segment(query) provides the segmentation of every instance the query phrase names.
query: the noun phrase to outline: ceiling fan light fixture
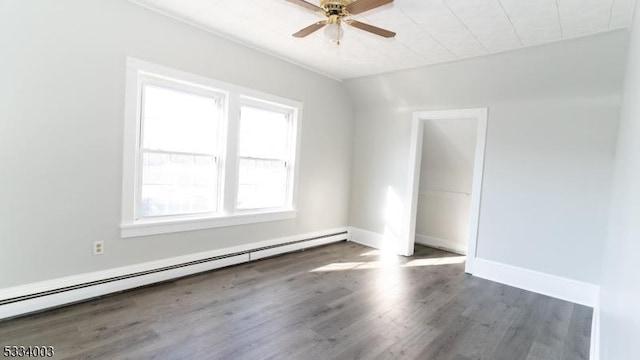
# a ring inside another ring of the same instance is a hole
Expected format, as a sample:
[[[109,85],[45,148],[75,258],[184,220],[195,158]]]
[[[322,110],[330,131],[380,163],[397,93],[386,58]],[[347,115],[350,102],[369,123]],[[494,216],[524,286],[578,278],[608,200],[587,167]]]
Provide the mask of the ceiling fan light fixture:
[[[339,19],[336,21],[330,21],[325,28],[324,33],[326,39],[330,42],[339,45],[343,37],[344,33]]]

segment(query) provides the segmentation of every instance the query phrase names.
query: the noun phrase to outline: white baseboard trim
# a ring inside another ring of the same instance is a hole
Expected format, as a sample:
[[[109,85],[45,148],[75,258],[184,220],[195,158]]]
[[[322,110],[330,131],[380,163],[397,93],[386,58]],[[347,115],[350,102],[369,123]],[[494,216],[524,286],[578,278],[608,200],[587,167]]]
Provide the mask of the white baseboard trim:
[[[63,305],[78,302],[108,294],[189,275],[294,251],[349,239],[349,227],[343,227],[263,241],[227,248],[122,267],[17,286],[0,290],[0,320],[14,317]]]
[[[384,241],[384,235],[366,230],[364,230],[359,228],[351,227],[349,232],[351,236],[351,241],[355,242],[362,245],[378,249],[380,249]]]
[[[478,277],[541,294],[583,305],[591,307],[596,307],[599,294],[599,286],[562,277],[482,259],[477,257],[472,259],[468,257],[467,262],[472,260],[473,266],[466,269],[467,271]],[[351,241],[370,247],[378,249],[390,248],[395,249],[394,244],[398,243],[394,238],[378,233],[353,227],[350,228]]]
[[[495,262],[480,258],[476,258],[474,264],[474,270],[473,275],[482,278],[530,291],[590,307],[595,307],[599,294],[599,286],[593,284],[548,274],[513,266]]]
[[[399,236],[391,234],[382,234],[354,227],[350,227],[349,234],[351,238],[350,241],[352,241],[368,247],[379,249],[385,252],[393,253],[402,255],[406,255],[405,251],[400,245],[402,242]],[[473,265],[476,257],[467,256],[465,267],[465,272],[473,275]],[[448,250],[458,253],[458,251]],[[414,254],[412,250],[410,254]]]
[[[415,234],[415,240],[416,244],[419,244],[440,249],[452,252],[463,255],[467,255],[467,246],[459,244],[450,240],[443,239],[435,237],[419,234]]]
[[[381,250],[386,252],[398,254],[400,250],[399,246],[400,242],[399,237],[395,235],[382,234],[358,228],[354,227],[350,227],[349,233],[350,235],[350,240],[365,246]]]

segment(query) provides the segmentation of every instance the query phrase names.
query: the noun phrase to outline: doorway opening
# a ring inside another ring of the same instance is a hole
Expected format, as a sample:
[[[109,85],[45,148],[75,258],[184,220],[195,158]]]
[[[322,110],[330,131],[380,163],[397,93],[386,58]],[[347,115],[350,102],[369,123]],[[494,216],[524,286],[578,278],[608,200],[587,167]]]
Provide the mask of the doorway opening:
[[[402,254],[408,256],[413,254],[416,241],[425,245],[442,248],[467,255],[465,272],[473,274],[473,265],[476,255],[487,125],[487,108],[471,109],[428,111],[420,111],[413,114],[409,164],[408,191],[405,201],[404,232]]]

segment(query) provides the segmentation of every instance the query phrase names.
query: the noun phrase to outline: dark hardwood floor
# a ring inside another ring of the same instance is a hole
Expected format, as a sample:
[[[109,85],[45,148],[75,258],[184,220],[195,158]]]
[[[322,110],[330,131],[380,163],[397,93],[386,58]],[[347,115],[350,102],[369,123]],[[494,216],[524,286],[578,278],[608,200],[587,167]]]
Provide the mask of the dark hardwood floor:
[[[352,243],[343,242],[335,244],[205,273],[0,323],[0,345],[51,345],[55,347],[56,359],[428,359],[492,359],[519,360],[588,359],[592,309],[465,275],[462,256],[418,245],[414,257],[381,256],[377,251]]]

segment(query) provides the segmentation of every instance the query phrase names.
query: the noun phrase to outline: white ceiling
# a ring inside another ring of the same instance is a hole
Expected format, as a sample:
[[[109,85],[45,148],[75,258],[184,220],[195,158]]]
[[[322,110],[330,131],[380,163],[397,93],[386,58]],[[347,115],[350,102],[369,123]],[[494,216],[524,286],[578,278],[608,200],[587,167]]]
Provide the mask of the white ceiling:
[[[386,39],[346,26],[344,38],[340,46],[327,42],[321,30],[303,39],[293,38],[291,34],[321,19],[319,15],[284,0],[129,0],[134,2],[286,59],[332,77],[342,79],[387,72],[494,53],[622,28],[629,25],[635,0],[397,0],[391,4],[366,12],[352,18],[396,32],[396,39]],[[317,5],[320,0],[307,0]]]

